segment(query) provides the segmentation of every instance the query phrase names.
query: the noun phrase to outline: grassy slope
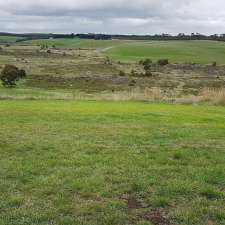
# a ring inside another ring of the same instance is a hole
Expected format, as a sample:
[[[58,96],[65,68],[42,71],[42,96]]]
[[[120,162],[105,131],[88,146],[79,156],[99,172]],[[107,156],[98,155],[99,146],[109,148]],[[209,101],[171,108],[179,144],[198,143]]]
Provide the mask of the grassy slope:
[[[35,40],[26,42],[30,44],[41,45],[41,44],[56,45],[57,47],[70,48],[93,48],[102,49],[106,55],[111,57],[116,60],[127,61],[137,61],[141,59],[147,58],[151,58],[155,60],[162,58],[168,58],[171,62],[200,63],[211,63],[215,61],[221,64],[225,64],[225,45],[223,42],[205,41],[133,41],[111,40],[94,40],[72,39],[50,39],[46,40]]]
[[[169,212],[169,216],[172,223],[181,225],[194,224],[225,224],[225,194],[224,190],[225,182],[225,141],[224,137],[225,123],[225,107],[167,105],[163,104],[95,102],[26,101],[0,101],[0,108],[1,125],[0,130],[0,224],[14,225],[37,224],[81,224],[85,225],[118,224],[151,224],[147,215],[160,207]],[[128,207],[125,198],[133,196],[144,204],[145,208],[138,206],[134,209]]]
[[[7,36],[0,36],[0,43],[14,43],[16,40],[21,39],[23,39],[21,37]]]
[[[129,43],[121,45],[109,49],[104,52],[113,58],[121,60],[135,61],[139,60],[143,58],[150,58],[156,60],[162,58],[168,58],[172,62],[183,62],[188,63],[192,62],[199,63],[211,63],[215,61],[221,64],[225,64],[225,45],[223,42],[201,41],[173,41],[165,42],[156,41],[152,42],[139,42]]]
[[[42,39],[23,42],[29,44],[41,45],[46,44],[44,45],[49,45],[49,47],[52,45],[54,45],[59,48],[96,48],[101,49],[106,48],[120,44],[123,41],[111,40],[102,40],[80,39],[77,38],[73,39]]]

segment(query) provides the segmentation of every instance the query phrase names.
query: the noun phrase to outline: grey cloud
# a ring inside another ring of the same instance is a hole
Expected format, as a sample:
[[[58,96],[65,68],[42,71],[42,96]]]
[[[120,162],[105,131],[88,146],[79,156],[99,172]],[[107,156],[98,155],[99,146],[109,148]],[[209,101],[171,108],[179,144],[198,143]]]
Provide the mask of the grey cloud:
[[[223,0],[216,0],[212,1],[208,0],[142,0],[55,0],[0,0],[0,31],[17,32],[89,32],[141,34],[168,33],[174,34],[180,32],[191,33],[189,32],[216,33],[225,33],[225,4]]]

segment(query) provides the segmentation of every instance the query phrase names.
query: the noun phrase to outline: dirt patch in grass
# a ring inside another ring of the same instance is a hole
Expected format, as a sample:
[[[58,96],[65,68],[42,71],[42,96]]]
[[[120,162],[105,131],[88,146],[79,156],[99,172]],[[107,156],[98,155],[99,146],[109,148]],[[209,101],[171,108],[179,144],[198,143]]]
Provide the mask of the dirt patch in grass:
[[[147,213],[142,216],[143,218],[144,219],[150,221],[152,224],[157,225],[171,225],[170,218],[169,220],[168,212],[166,210],[162,209],[158,208],[160,209],[157,209],[153,211]]]
[[[148,221],[155,225],[170,225],[173,223],[171,223],[169,218],[168,211],[167,210],[162,208],[152,209],[145,203],[144,199],[139,196],[136,194],[127,194],[122,196],[122,197],[127,203],[127,205],[128,211],[133,222],[144,221]]]
[[[135,194],[130,194],[132,195],[128,195],[124,196],[124,198],[127,202],[127,206],[129,210],[136,209],[140,209],[145,207],[145,205],[142,199],[138,198]]]

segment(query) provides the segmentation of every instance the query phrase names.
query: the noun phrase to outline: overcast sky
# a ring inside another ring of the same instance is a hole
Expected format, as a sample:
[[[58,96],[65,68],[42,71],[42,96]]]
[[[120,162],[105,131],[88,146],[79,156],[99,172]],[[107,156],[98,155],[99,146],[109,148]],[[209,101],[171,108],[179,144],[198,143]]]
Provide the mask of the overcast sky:
[[[182,32],[186,33],[197,32],[206,34],[225,33],[225,0],[133,0],[0,0],[0,31],[9,32],[30,32],[75,33],[87,33],[91,32],[98,33],[144,34],[167,33],[176,34]]]

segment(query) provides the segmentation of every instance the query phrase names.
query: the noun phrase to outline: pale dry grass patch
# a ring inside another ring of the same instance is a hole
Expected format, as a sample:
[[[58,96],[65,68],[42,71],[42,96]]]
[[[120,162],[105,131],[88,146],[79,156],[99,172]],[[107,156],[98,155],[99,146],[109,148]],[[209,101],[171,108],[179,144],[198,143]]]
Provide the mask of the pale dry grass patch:
[[[216,89],[208,88],[204,88],[200,93],[201,101],[210,102],[214,104],[225,104],[225,88]]]
[[[225,104],[225,88],[215,89],[217,88],[204,88],[200,91],[199,95],[187,95],[176,99],[176,102],[179,103],[188,104],[199,103],[203,102],[210,103],[216,105],[220,104],[223,105]]]

